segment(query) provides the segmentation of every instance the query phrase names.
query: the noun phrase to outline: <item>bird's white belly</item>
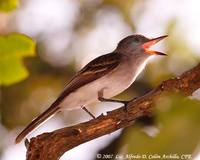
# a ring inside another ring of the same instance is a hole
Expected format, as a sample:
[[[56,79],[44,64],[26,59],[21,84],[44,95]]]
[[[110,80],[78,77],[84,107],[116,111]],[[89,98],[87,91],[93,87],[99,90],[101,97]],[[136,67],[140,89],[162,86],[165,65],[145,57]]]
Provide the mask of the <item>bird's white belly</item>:
[[[110,73],[97,80],[94,81],[78,89],[67,96],[61,104],[60,106],[64,109],[72,110],[78,108],[82,108],[80,107],[86,106],[94,102],[98,101],[98,92],[103,90],[103,97],[106,98],[110,98],[122,92],[126,89],[132,84],[139,73],[144,68],[142,68],[136,72],[133,72],[133,68],[130,68],[125,70],[123,66],[121,66],[121,68]]]

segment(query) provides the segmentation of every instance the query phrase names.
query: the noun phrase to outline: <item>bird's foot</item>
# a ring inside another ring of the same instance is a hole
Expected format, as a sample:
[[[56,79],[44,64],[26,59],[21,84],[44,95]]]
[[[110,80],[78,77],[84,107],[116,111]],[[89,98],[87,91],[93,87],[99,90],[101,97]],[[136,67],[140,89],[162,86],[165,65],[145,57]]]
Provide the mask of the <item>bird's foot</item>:
[[[99,92],[98,95],[98,100],[102,102],[109,102],[120,103],[124,104],[124,109],[127,113],[128,110],[127,105],[128,107],[128,102],[130,101],[117,100],[104,98],[102,92]]]
[[[123,108],[124,106],[124,111],[127,112],[128,112],[128,105],[129,101],[121,101],[123,102],[120,102],[124,104]]]
[[[87,113],[94,119],[96,118],[86,107],[82,107],[83,110]]]

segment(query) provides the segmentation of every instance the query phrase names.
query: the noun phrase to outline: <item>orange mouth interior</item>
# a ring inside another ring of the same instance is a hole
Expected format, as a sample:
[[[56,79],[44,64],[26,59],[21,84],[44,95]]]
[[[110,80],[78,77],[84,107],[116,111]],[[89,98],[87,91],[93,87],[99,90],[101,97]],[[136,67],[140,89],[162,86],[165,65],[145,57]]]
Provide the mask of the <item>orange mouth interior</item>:
[[[154,45],[163,39],[167,37],[168,36],[162,36],[160,37],[156,37],[158,38],[151,39],[143,44],[142,47],[144,48],[145,52],[146,53],[152,55],[165,55],[167,54],[157,51],[150,50],[150,47]]]

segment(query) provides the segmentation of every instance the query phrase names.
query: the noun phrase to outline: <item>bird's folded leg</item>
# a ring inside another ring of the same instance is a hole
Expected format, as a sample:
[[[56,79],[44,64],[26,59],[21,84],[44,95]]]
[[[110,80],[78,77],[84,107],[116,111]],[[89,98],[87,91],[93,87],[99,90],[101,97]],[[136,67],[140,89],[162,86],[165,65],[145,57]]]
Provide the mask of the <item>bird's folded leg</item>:
[[[117,100],[104,98],[103,95],[103,91],[99,91],[98,94],[98,100],[102,102],[111,102],[120,103],[124,104],[124,108],[127,113],[128,109],[128,107],[127,109],[128,103],[130,101]]]
[[[94,119],[96,118],[87,108],[83,106],[84,107],[80,107]]]

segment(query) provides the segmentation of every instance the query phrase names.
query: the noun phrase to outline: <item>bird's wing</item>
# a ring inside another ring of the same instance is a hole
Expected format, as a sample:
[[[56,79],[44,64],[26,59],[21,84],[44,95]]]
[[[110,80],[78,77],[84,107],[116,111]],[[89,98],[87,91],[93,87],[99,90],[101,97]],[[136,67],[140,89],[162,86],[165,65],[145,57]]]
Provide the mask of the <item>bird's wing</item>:
[[[104,55],[99,57],[95,59],[89,63],[81,70],[76,74],[66,86],[64,90],[61,94],[58,99],[62,100],[65,97],[70,93],[83,86],[86,84],[102,77],[108,73],[114,70],[120,63],[121,55],[116,53],[109,53],[111,54]]]
[[[95,59],[89,63],[74,76],[71,80],[66,86],[64,90],[60,95],[48,109],[41,114],[28,125],[17,137],[15,141],[17,143],[18,143],[28,134],[43,122],[45,121],[59,110],[59,105],[64,99],[67,96],[72,92],[81,87],[97,79],[102,77],[108,73],[114,70],[120,63],[121,55],[116,53],[111,53],[99,57]]]

